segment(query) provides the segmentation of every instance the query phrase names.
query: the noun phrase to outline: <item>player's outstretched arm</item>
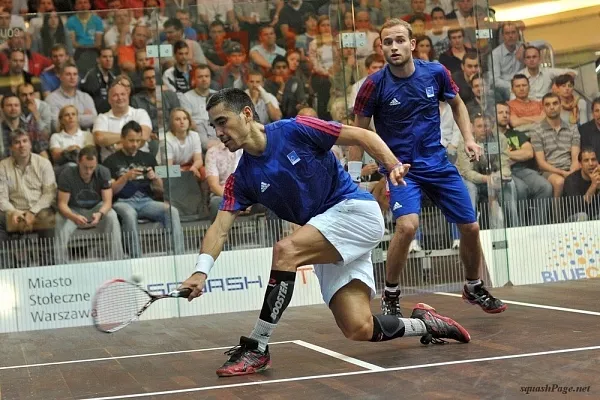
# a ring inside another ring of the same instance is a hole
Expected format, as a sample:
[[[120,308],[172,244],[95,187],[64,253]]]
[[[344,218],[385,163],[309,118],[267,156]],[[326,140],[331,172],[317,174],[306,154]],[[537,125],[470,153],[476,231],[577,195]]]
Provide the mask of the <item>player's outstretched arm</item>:
[[[389,174],[391,183],[395,185],[400,184],[404,184],[403,177],[407,174],[410,164],[402,164],[396,157],[391,150],[377,134],[371,131],[362,128],[351,126],[343,125],[336,143],[337,145],[350,146],[359,146],[380,163],[384,165]]]
[[[181,288],[189,288],[193,289],[188,299],[190,301],[202,294],[202,290],[206,279],[216,260],[223,248],[230,230],[239,212],[219,211],[214,222],[212,223],[203,239],[201,247],[201,251],[196,264],[196,270],[187,280],[182,283]]]

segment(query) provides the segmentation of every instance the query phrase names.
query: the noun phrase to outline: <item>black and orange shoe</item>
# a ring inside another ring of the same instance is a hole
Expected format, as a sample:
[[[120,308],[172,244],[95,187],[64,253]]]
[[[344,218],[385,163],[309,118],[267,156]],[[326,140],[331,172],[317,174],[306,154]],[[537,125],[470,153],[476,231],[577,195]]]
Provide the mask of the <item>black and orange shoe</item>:
[[[434,308],[424,303],[418,303],[413,310],[411,317],[423,321],[426,327],[428,333],[421,337],[421,343],[427,344],[431,343],[438,344],[448,343],[442,339],[453,339],[463,343],[468,343],[470,340],[470,334],[459,324],[450,318],[438,314]]]
[[[230,356],[223,366],[216,371],[217,375],[221,377],[245,375],[261,372],[270,367],[271,361],[268,346],[264,353],[258,350],[258,341],[242,336],[240,339],[240,344],[225,352],[226,355]]]
[[[507,309],[507,305],[489,293],[483,282],[474,286],[473,292],[469,290],[466,284],[465,284],[462,295],[463,300],[469,304],[478,305],[487,313],[501,313]]]

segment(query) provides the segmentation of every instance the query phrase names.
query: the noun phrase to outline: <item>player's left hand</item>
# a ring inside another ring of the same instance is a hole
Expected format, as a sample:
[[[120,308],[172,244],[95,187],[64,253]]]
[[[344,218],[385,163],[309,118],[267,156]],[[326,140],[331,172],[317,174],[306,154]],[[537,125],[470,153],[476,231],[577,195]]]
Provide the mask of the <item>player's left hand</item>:
[[[395,186],[401,185],[405,186],[407,184],[406,183],[403,178],[407,174],[410,167],[410,164],[402,164],[398,163],[392,170],[389,174],[389,178],[391,183]]]
[[[465,142],[465,150],[471,161],[479,161],[482,152],[482,148],[473,140],[470,140]]]

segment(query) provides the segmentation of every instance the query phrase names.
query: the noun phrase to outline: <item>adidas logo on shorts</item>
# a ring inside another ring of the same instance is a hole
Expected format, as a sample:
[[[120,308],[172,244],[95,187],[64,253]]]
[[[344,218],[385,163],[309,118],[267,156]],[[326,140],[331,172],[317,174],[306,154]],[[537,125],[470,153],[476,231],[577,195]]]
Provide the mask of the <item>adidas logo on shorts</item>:
[[[401,206],[398,202],[395,202],[393,206],[392,211],[394,211],[400,208],[402,208],[402,204]]]
[[[395,98],[394,97],[392,101],[390,101],[389,105],[392,106],[400,105],[401,103]]]

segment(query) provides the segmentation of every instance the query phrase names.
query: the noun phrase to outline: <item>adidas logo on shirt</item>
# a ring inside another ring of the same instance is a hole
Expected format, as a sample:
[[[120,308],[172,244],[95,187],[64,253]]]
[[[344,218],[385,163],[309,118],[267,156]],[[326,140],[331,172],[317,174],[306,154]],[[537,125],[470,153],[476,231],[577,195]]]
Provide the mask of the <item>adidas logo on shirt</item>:
[[[402,204],[401,206],[397,201],[393,206],[393,209],[392,210],[394,211],[400,208],[402,208]]]
[[[261,182],[261,192],[264,193],[270,186],[270,184],[263,182]]]
[[[390,101],[389,105],[392,106],[400,105],[401,103],[395,98],[394,97],[392,101]]]

